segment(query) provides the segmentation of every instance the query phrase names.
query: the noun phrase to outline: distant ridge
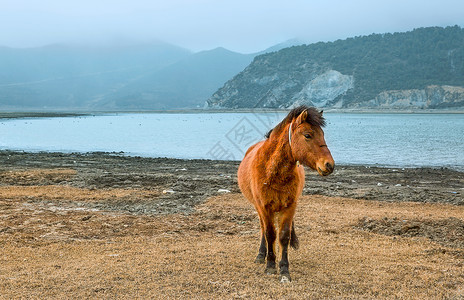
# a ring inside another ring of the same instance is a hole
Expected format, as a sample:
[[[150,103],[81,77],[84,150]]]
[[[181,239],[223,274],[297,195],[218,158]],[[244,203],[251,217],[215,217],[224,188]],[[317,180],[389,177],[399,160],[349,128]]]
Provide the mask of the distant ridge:
[[[134,44],[130,41],[112,41],[114,42],[93,46],[69,45],[56,44],[37,48],[19,49],[0,47],[0,109],[13,111],[42,110],[152,110],[202,108],[206,99],[227,81],[245,68],[257,54],[241,54],[220,47],[215,49],[193,53],[186,49],[158,41],[146,44]],[[283,44],[259,53],[282,49]]]
[[[148,108],[155,109],[189,108],[194,108],[203,107],[204,101],[218,88],[223,85],[226,81],[245,68],[252,60],[255,55],[248,55],[237,53],[220,47],[215,49],[196,53],[183,58],[176,62],[160,70],[145,74],[139,78],[131,82],[113,94],[109,98],[114,99],[110,108],[123,107],[133,109],[144,109]]]
[[[0,47],[0,107],[4,109],[20,110],[41,109],[86,109],[99,106],[112,93],[145,73],[163,69],[173,63],[192,54],[190,51],[173,45],[161,43],[115,46],[107,47],[89,47],[61,45],[57,44],[38,48],[17,49]]]
[[[306,104],[329,108],[424,109],[464,107],[464,30],[458,26],[444,28],[438,27],[420,28],[409,32],[378,34],[325,43],[318,43],[287,48],[277,52],[260,55],[244,70],[229,81],[206,101],[206,105],[211,108],[250,108],[255,107],[278,108],[286,108],[301,104]]]

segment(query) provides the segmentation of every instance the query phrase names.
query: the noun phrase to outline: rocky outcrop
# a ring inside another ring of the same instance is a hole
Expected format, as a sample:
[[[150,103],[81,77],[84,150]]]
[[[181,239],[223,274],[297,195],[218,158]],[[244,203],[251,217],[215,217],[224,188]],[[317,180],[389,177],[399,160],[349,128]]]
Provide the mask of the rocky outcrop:
[[[296,93],[292,100],[294,101],[292,105],[306,104],[319,107],[325,107],[327,103],[332,101],[340,95],[345,93],[354,87],[354,78],[350,75],[344,75],[337,71],[333,70],[328,70],[305,84],[300,92]]]
[[[368,107],[372,108],[403,109],[430,109],[441,108],[464,107],[464,87],[448,86],[441,86],[433,85],[423,89],[399,90],[391,90],[382,92],[374,99],[368,101],[363,103],[357,103],[351,106],[351,108],[363,108]]]
[[[319,73],[309,73],[304,77],[306,81],[285,75],[275,73],[261,77],[253,77],[245,72],[242,76],[248,77],[250,89],[259,90],[258,86],[262,88],[271,87],[263,96],[254,98],[254,102],[233,102],[241,98],[245,88],[236,87],[237,81],[230,81],[207,101],[206,106],[210,108],[231,108],[251,107],[274,108],[290,108],[303,104],[318,107],[360,109],[370,108],[381,109],[427,109],[464,107],[464,87],[444,85],[431,85],[423,89],[389,90],[380,92],[375,98],[360,102],[344,103],[342,95],[351,90],[355,87],[355,80],[353,75],[345,75],[335,70],[330,69]],[[283,102],[282,99],[290,99]],[[247,107],[250,103],[254,104]]]
[[[444,85],[432,85],[423,89],[389,90],[383,91],[374,98],[363,102],[344,103],[342,95],[355,87],[355,81],[353,75],[345,75],[335,70],[328,70],[319,74],[308,74],[306,82],[287,76],[284,81],[278,73],[256,78],[249,78],[250,84],[262,87],[273,86],[261,97],[256,97],[252,107],[273,108],[290,108],[303,104],[318,107],[360,109],[368,108],[383,109],[428,109],[445,108],[464,107],[464,87]],[[233,102],[234,98],[239,100],[244,88],[233,87],[235,82],[228,82],[223,88],[216,93],[207,101],[206,106],[210,108],[233,108],[246,107],[247,103]],[[282,99],[290,99],[289,101],[283,102]]]
[[[227,83],[207,100],[205,106],[211,108],[247,108],[251,107],[272,108],[287,108],[303,104],[322,107],[326,106],[328,102],[332,101],[339,96],[343,94],[354,86],[354,80],[353,76],[343,74],[335,70],[329,69],[313,64],[314,65],[301,67],[296,75],[287,69],[276,71],[266,72],[264,76],[260,76],[254,72],[253,68],[248,68]]]

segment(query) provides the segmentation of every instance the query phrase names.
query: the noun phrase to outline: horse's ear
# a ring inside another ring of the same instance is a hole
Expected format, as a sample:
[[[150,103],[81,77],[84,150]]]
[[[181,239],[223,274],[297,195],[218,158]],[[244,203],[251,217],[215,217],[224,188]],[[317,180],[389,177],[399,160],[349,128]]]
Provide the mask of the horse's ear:
[[[320,113],[321,117],[323,114],[323,110],[321,110]]]
[[[304,110],[297,118],[296,123],[299,124],[300,124],[306,121],[308,116],[308,114],[307,110]]]

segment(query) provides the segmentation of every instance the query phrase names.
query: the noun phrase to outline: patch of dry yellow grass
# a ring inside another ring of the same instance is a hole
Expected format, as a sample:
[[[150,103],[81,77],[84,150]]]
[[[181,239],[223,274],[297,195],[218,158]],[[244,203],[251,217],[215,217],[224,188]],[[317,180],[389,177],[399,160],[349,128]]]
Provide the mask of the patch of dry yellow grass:
[[[87,202],[92,201],[107,200],[131,197],[139,198],[141,199],[154,197],[160,194],[160,192],[137,189],[92,189],[80,188],[69,186],[45,185],[47,186],[0,186],[0,199],[7,199],[16,200],[25,198],[29,199],[53,201],[59,200],[76,201],[82,201]]]
[[[192,215],[138,216],[97,212],[69,212],[64,215],[43,211],[34,211],[29,207],[30,215],[23,215],[20,221],[0,217],[0,298],[100,298],[209,299],[308,299],[312,298],[375,299],[462,299],[464,295],[463,257],[457,256],[450,249],[424,238],[391,237],[365,232],[352,226],[362,217],[379,218],[387,217],[440,219],[448,217],[463,218],[464,207],[437,204],[389,203],[317,196],[303,197],[299,204],[295,221],[300,240],[300,250],[290,252],[290,271],[294,282],[279,285],[277,276],[264,275],[264,266],[253,263],[258,247],[259,223],[251,205],[239,194],[230,194],[211,198]],[[61,234],[61,239],[51,239],[48,233]],[[30,225],[14,231],[20,225],[28,221]],[[7,225],[11,230],[1,231]]]
[[[8,182],[14,184],[18,182],[27,183],[39,183],[45,181],[53,181],[57,182],[67,180],[71,178],[77,174],[77,171],[73,169],[66,169],[59,168],[55,169],[31,169],[19,171],[12,171],[0,172],[0,180]]]

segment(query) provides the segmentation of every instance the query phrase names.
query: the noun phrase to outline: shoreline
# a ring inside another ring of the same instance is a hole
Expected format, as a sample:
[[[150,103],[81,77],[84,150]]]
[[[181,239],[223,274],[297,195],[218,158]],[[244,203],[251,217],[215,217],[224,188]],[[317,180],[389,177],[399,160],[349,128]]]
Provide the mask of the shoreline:
[[[41,110],[19,111],[4,111],[0,112],[0,119],[36,118],[70,117],[117,114],[197,114],[204,113],[208,114],[225,113],[287,113],[289,109],[269,109],[259,108],[257,109],[250,108],[246,109],[188,109],[156,110],[114,110],[116,111],[106,110],[98,111],[87,110],[39,111]],[[464,109],[455,110],[437,109],[416,110],[412,109],[403,110],[399,109],[339,109],[327,108],[322,110],[326,113],[351,114],[464,114]]]
[[[32,154],[30,155],[38,154],[55,155],[59,156],[66,155],[100,155],[117,156],[131,158],[158,159],[189,161],[225,162],[231,162],[240,163],[242,160],[219,160],[207,158],[184,158],[160,156],[150,156],[136,153],[132,153],[121,151],[89,151],[85,152],[73,151],[56,151],[36,150],[4,149],[0,149],[0,155],[3,153],[15,153]],[[436,165],[423,166],[417,165],[418,166],[412,165],[402,166],[382,164],[355,164],[343,163],[336,166],[343,167],[366,168],[401,169],[425,169],[448,170],[464,173],[464,166]]]
[[[59,184],[96,189],[116,188],[131,189],[148,188],[159,192],[158,201],[140,204],[130,202],[117,204],[99,203],[105,209],[127,211],[138,214],[162,214],[179,212],[186,213],[193,211],[196,205],[224,190],[234,193],[240,193],[236,177],[239,161],[224,161],[201,159],[190,160],[169,158],[152,158],[136,156],[126,156],[119,153],[57,153],[41,152],[37,153],[6,151],[0,151],[0,176],[13,172],[52,172],[57,169],[75,172],[75,176]],[[413,202],[444,203],[464,206],[464,172],[443,168],[390,168],[371,166],[359,166],[337,165],[333,174],[324,178],[305,167],[306,179],[303,195],[313,195],[393,202]],[[48,178],[37,178],[41,185],[45,185],[50,183]],[[15,184],[22,184],[17,182],[11,182]]]

